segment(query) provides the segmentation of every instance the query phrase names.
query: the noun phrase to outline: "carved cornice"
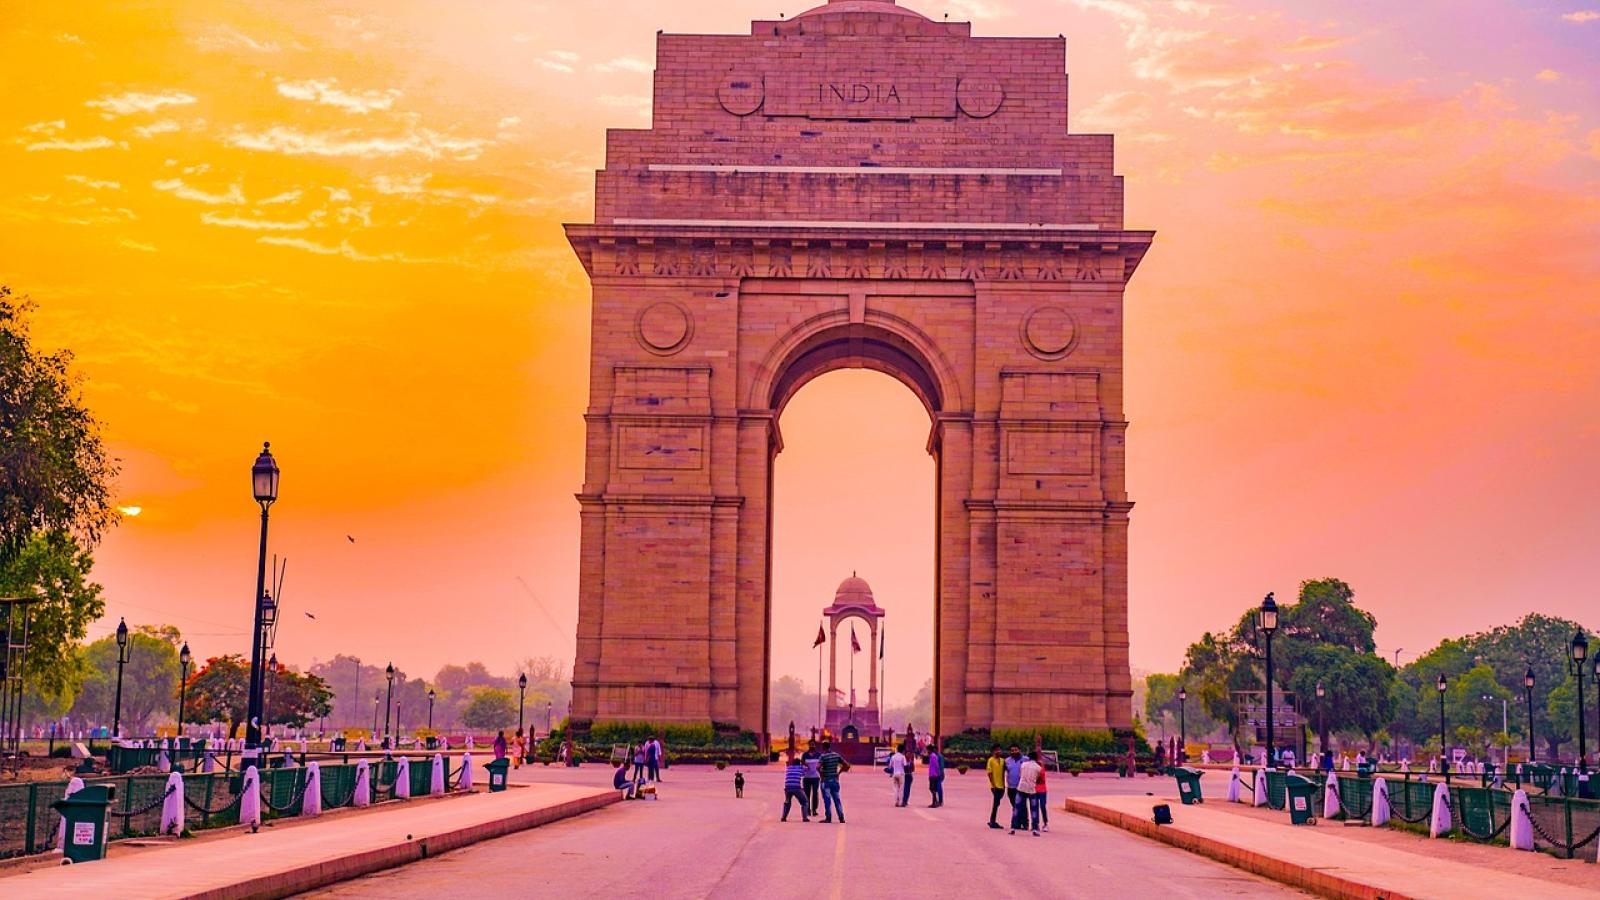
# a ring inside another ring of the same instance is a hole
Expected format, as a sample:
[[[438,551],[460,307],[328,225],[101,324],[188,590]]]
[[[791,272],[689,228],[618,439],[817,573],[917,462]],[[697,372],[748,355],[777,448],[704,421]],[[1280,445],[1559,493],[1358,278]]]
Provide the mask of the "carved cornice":
[[[894,226],[867,234],[855,229],[809,229],[799,230],[662,226],[567,225],[566,234],[590,277],[610,279],[695,278],[734,280],[751,277],[853,280],[880,279],[984,282],[994,284],[1123,284],[1130,278],[1150,246],[1154,232],[1068,230],[955,232]]]

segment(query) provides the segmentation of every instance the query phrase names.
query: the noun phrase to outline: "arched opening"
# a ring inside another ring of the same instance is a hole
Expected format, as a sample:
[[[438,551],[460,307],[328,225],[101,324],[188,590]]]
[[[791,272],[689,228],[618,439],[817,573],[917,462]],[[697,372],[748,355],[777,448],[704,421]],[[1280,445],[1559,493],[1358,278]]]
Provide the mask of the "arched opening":
[[[858,705],[881,699],[882,727],[903,730],[908,709],[935,672],[937,460],[930,452],[931,410],[938,408],[939,388],[914,359],[886,342],[835,340],[797,349],[774,384],[774,406],[779,415],[774,438],[768,719],[773,736],[784,734],[791,719],[802,734],[827,719],[827,690],[834,677],[847,705],[852,663]],[[836,632],[822,611],[834,603],[842,581],[854,575],[869,583],[874,601],[885,612],[876,646],[865,617],[848,613],[838,624],[836,643],[814,647],[820,625],[830,637]],[[933,727],[931,689],[923,697],[923,713],[911,723],[923,730]],[[880,651],[881,698],[869,698],[870,670]],[[852,652],[851,627],[862,650]],[[836,651],[836,676],[828,658]],[[862,738],[877,736],[863,726]]]

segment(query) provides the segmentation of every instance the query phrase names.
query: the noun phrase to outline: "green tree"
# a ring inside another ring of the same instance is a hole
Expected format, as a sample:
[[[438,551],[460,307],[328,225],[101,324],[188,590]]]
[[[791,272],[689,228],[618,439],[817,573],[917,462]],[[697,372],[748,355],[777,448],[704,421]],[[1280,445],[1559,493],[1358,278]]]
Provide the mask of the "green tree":
[[[1574,740],[1578,730],[1578,715],[1576,694],[1572,680],[1564,680],[1548,693],[1546,707],[1548,733],[1545,736],[1549,744],[1551,758],[1558,756],[1561,745]]]
[[[280,665],[277,670],[268,670],[264,696],[266,713],[265,725],[281,725],[293,728],[302,728],[312,721],[327,715],[331,712],[333,695],[327,684],[317,675],[297,672]],[[246,690],[248,690],[248,668],[244,668]]]
[[[1395,677],[1394,671],[1388,663],[1369,652],[1359,652],[1346,645],[1328,643],[1313,646],[1304,651],[1288,685],[1309,725],[1318,730],[1320,750],[1330,751],[1330,734],[1339,731],[1357,731],[1366,737],[1370,750],[1376,746],[1376,732],[1388,725],[1393,719],[1392,685]],[[1324,696],[1319,700],[1315,691],[1318,684],[1324,687]]]
[[[1176,723],[1179,717],[1179,704],[1177,694],[1181,681],[1181,675],[1156,673],[1146,677],[1146,685],[1144,718],[1150,724],[1158,728],[1164,733],[1168,730],[1171,722],[1171,730],[1176,730]]]
[[[496,730],[513,728],[515,724],[517,714],[516,695],[511,691],[503,688],[483,687],[468,688],[468,700],[461,712],[462,724],[473,729]]]
[[[30,641],[25,677],[28,695],[42,699],[40,711],[64,711],[75,697],[85,673],[77,647],[87,634],[87,625],[104,614],[101,586],[87,579],[93,564],[92,556],[65,530],[34,532],[20,550],[0,566],[0,596],[39,599],[29,611]]]
[[[100,424],[82,402],[79,377],[71,371],[72,355],[67,349],[45,354],[32,345],[28,319],[33,304],[0,285],[0,564],[8,562],[39,532],[69,531],[83,546],[92,547],[118,517],[111,500],[111,483],[117,473],[117,463],[105,453]]]
[[[129,633],[128,663],[123,668],[121,731],[124,736],[146,735],[155,720],[175,720],[179,681],[178,644],[182,643],[176,629],[169,627],[138,626]],[[89,644],[83,651],[87,670],[72,715],[109,727],[114,722],[119,649],[114,638],[109,636]]]
[[[235,734],[247,713],[249,688],[249,664],[241,655],[231,654],[210,659],[190,677],[187,700],[186,720],[194,722],[222,722],[227,724],[229,735]]]

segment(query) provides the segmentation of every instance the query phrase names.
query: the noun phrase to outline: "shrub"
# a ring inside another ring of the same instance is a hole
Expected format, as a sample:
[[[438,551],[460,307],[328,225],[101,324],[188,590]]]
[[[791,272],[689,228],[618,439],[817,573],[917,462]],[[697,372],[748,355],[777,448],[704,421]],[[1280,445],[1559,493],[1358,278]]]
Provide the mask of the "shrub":
[[[726,760],[719,760],[714,763],[715,767],[718,771],[722,771],[726,769],[728,764]]]
[[[969,771],[969,766],[963,764],[956,767],[959,774],[964,775]]]

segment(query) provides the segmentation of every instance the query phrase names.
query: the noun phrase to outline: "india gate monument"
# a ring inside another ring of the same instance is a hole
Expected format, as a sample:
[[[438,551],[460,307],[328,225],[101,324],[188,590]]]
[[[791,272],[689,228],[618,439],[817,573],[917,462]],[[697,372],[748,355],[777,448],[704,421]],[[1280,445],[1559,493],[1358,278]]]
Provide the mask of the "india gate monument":
[[[770,673],[773,477],[785,405],[812,377],[840,368],[865,368],[892,375],[916,395],[929,413],[928,452],[936,459],[935,733],[1042,725],[1120,729],[1132,726],[1127,597],[1130,501],[1126,493],[1122,297],[1154,234],[1124,229],[1122,179],[1115,174],[1112,135],[1070,134],[1065,39],[975,37],[966,23],[933,20],[890,0],[835,0],[788,19],[754,21],[746,35],[658,35],[651,128],[609,131],[605,168],[597,173],[594,222],[566,228],[592,284],[592,341],[585,480],[580,493],[581,559],[573,721],[711,722],[765,734]]]

